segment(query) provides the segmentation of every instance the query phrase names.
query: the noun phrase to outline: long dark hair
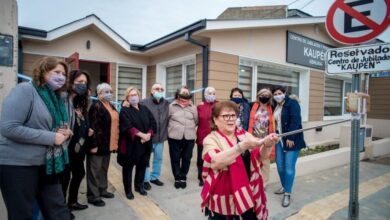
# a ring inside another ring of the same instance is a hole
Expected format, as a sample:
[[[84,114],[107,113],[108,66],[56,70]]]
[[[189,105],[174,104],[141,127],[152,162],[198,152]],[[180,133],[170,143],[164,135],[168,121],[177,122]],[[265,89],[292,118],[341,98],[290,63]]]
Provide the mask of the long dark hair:
[[[73,89],[75,79],[82,75],[85,75],[87,79],[87,90],[85,94],[83,95],[76,95],[73,100],[73,104],[74,108],[81,108],[83,116],[86,117],[88,113],[89,97],[90,86],[91,82],[89,73],[87,71],[83,70],[73,70],[69,72],[68,88],[67,86],[68,94],[70,95],[75,93]]]

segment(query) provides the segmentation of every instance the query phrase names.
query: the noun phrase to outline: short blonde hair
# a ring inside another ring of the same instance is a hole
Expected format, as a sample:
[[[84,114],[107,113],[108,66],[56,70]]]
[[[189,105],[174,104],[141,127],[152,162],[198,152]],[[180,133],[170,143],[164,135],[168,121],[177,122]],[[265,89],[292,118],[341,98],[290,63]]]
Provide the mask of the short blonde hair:
[[[126,101],[131,91],[135,90],[140,98],[141,95],[140,92],[136,87],[128,87],[125,92],[124,95]]]

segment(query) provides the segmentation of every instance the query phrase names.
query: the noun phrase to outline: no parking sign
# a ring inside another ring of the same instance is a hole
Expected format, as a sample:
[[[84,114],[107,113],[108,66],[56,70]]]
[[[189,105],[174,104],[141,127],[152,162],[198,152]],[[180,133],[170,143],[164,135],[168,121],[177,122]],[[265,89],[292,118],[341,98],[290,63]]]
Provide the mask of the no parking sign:
[[[371,40],[387,29],[390,23],[390,0],[336,0],[334,4],[329,9],[326,20],[326,27],[328,32],[335,40],[345,44],[359,44]]]

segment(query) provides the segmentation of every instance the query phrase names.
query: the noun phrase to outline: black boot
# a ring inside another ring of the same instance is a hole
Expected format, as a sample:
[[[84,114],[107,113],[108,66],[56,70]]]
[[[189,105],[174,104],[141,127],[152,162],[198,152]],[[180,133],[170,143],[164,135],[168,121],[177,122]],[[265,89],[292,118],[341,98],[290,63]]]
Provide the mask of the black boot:
[[[143,185],[144,184],[140,184],[142,185],[136,188],[135,187],[135,191],[139,193],[144,196],[148,195],[147,194],[147,193],[144,188]]]

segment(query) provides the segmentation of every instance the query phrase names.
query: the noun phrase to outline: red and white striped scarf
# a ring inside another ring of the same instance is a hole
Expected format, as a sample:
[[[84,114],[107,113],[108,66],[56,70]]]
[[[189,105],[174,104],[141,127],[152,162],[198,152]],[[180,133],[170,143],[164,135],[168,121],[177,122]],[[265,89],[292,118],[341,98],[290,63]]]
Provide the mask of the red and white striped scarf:
[[[266,196],[264,191],[263,180],[261,174],[261,169],[262,164],[259,160],[260,156],[260,148],[256,148],[251,151],[250,162],[250,180],[248,178],[244,163],[241,156],[237,157],[235,162],[229,165],[227,169],[219,170],[215,170],[211,169],[211,159],[210,152],[207,152],[204,156],[204,160],[202,176],[204,181],[204,185],[201,192],[202,203],[201,204],[202,210],[206,207],[212,212],[224,215],[241,215],[252,207],[258,219],[267,219],[268,215],[268,210],[266,206]],[[214,132],[214,135],[219,135],[225,138],[230,147],[234,146],[221,132]],[[244,129],[235,133],[237,137],[245,134]],[[215,153],[220,152],[221,147],[218,149],[214,149]]]

